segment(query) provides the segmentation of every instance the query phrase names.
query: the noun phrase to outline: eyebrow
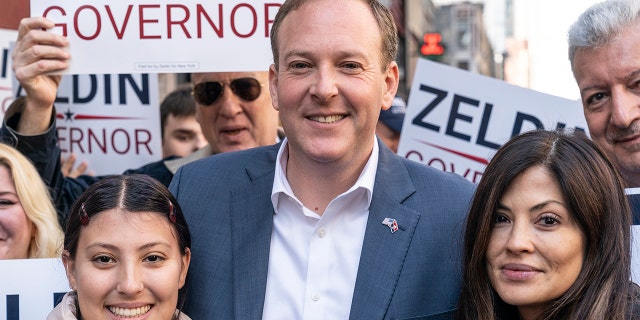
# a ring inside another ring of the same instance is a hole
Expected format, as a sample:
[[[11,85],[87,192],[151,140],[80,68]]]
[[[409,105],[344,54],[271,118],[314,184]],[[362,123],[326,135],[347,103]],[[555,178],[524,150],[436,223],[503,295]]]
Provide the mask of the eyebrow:
[[[530,212],[540,210],[549,205],[555,203],[567,208],[567,207],[563,202],[555,200],[549,200],[542,202],[531,207],[529,209]],[[511,209],[499,202],[497,208],[509,211],[511,211]]]
[[[629,80],[629,79],[637,77],[639,74],[640,76],[640,69],[636,69],[638,70],[633,71],[627,75],[626,74],[623,78],[624,82],[630,81]],[[580,90],[581,96],[585,91],[594,90],[600,90],[605,85],[595,84],[597,85],[593,85]]]
[[[100,242],[96,242],[96,243],[91,244],[86,247],[87,250],[95,247],[107,249],[114,251],[120,251],[119,247],[116,246],[112,244]],[[160,246],[170,248],[172,247],[167,243],[162,241],[157,241],[155,242],[151,242],[143,245],[137,248],[137,251],[141,251],[146,250],[152,248],[156,246]]]
[[[302,50],[291,50],[284,55],[283,58],[285,61],[293,56],[297,56],[305,58],[310,58],[314,55],[311,52]],[[338,58],[342,59],[350,57],[360,57],[365,58],[365,54],[364,53],[360,51],[351,50],[349,51],[342,51],[337,54]]]
[[[179,128],[173,131],[175,133],[181,133],[195,135],[195,130],[182,128]]]

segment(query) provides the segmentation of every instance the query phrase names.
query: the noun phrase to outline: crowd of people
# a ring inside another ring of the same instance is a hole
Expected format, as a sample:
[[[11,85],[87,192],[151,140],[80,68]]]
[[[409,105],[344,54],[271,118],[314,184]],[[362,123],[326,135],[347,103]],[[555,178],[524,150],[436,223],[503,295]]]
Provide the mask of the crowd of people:
[[[14,74],[26,93],[7,108],[0,139],[0,259],[61,257],[71,289],[50,314],[48,320],[142,317],[162,319],[484,319],[640,319],[640,288],[631,281],[631,235],[632,211],[624,189],[640,186],[640,50],[640,0],[608,0],[587,9],[569,29],[569,60],[579,88],[590,137],[577,130],[531,131],[512,138],[494,154],[477,186],[455,173],[447,173],[396,155],[406,104],[397,94],[399,79],[397,30],[390,10],[376,0],[285,0],[270,28],[273,63],[267,71],[193,73],[190,85],[173,92],[162,102],[163,160],[111,176],[82,175],[66,166],[57,142],[54,102],[61,76],[50,73],[69,66],[68,39],[45,31],[55,24],[41,16],[22,19],[12,57]]]

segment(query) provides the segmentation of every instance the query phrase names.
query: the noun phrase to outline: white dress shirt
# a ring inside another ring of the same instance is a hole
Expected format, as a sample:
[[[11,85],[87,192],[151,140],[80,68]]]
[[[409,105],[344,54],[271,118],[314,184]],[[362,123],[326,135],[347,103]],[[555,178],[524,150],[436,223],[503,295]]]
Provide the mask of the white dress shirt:
[[[351,188],[331,201],[321,216],[302,205],[293,192],[286,177],[286,171],[288,155],[288,145],[286,137],[278,153],[271,199],[275,213],[273,221],[263,319],[275,320],[284,319],[348,319],[371,200],[378,161],[378,143],[375,137],[372,153],[357,181]]]

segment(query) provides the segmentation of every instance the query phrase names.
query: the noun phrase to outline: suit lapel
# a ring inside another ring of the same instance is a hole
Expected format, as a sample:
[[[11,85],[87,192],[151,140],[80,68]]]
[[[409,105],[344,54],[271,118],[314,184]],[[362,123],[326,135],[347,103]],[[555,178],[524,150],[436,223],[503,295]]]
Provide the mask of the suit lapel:
[[[415,192],[413,185],[406,169],[400,160],[393,155],[389,150],[381,147],[372,203],[369,210],[369,214],[351,307],[351,318],[366,319],[383,319],[389,306],[398,281],[411,240],[420,217],[419,213],[402,205],[403,201]],[[399,230],[393,234],[388,226],[381,222],[386,218],[397,219]]]
[[[265,297],[268,267],[270,242],[273,225],[273,209],[270,197],[273,183],[275,161],[257,161],[246,169],[249,180],[241,189],[231,191],[231,226],[233,273],[234,301],[235,319],[261,319]]]

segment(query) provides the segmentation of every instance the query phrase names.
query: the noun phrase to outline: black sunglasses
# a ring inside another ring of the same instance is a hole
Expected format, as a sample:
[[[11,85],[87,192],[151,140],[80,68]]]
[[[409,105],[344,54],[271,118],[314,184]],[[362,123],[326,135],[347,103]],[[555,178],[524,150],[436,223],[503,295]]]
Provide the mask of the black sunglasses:
[[[192,93],[196,101],[203,106],[210,106],[219,99],[222,95],[225,82],[219,81],[211,81],[207,82],[203,82],[196,85],[193,89]],[[242,99],[248,101],[254,101],[260,96],[262,84],[256,78],[245,77],[247,78],[238,78],[231,81],[229,85],[233,93]]]

